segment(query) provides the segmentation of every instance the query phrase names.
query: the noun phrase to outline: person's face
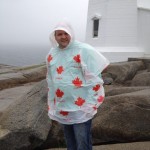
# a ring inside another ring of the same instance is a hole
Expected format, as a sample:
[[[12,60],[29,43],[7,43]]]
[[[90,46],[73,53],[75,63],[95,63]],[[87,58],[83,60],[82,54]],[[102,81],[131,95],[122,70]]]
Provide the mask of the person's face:
[[[58,43],[60,48],[62,49],[67,47],[70,42],[71,38],[69,34],[62,30],[56,30],[55,33],[55,38],[57,42]]]

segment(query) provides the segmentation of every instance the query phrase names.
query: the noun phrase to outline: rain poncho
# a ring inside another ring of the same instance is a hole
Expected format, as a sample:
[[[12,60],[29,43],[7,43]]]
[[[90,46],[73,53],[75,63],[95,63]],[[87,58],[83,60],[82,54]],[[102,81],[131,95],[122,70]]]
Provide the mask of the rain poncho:
[[[75,42],[73,32],[70,26],[63,22],[58,25],[49,36],[53,46],[50,51],[46,58],[47,66],[47,71],[48,93],[48,114],[50,118],[59,122],[63,124],[68,124],[81,123],[86,121],[92,118],[97,113],[97,109],[102,103],[104,99],[104,94],[103,81],[100,75],[103,70],[107,67],[109,63],[107,59],[92,47],[90,45],[76,41]],[[55,42],[54,32],[57,30],[63,30],[71,36],[71,40],[68,46],[64,49],[60,49],[56,41]]]

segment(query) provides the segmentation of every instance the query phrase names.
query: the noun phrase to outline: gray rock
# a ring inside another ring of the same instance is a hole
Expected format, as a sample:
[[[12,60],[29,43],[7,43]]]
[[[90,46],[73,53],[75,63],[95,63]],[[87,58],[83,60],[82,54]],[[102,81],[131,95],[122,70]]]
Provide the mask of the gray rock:
[[[14,71],[18,68],[17,67],[3,64],[0,64],[0,74],[12,72],[16,72]]]
[[[150,63],[147,69],[148,72],[150,72]]]
[[[136,74],[131,83],[132,86],[150,86],[150,72],[141,72],[143,73]]]
[[[33,82],[37,82],[43,79],[45,79],[46,75],[46,65],[38,67],[35,68],[23,69],[17,69],[12,71],[12,70],[9,72],[7,72],[0,74],[0,90],[16,86],[26,83]]]
[[[106,73],[112,74],[111,75],[111,76],[114,80],[115,82],[119,83],[123,83],[127,80],[131,80],[135,75],[138,70],[146,69],[145,68],[144,63],[141,61],[131,61],[129,62],[121,62],[112,64],[111,63],[108,67],[105,72]]]
[[[128,61],[142,61],[144,64],[146,68],[148,68],[150,64],[150,57],[141,57],[139,58],[128,58]]]
[[[146,86],[140,86],[134,87],[136,86],[130,87],[116,87],[112,86],[112,88],[107,90],[105,90],[105,94],[107,98],[107,96],[112,96],[117,95],[129,93],[142,90],[145,89],[150,89],[150,87]]]
[[[101,143],[101,145],[93,146],[93,150],[149,150],[150,146],[150,141],[146,141],[142,142],[137,142],[127,143],[111,144],[102,145]],[[67,150],[67,148],[54,148],[52,149],[45,149],[48,150]]]
[[[43,144],[47,137],[50,129],[51,127],[51,122],[47,114],[47,86],[46,81],[42,81],[34,86],[32,90],[31,90],[26,94],[15,102],[14,104],[7,108],[7,109],[3,114],[0,119],[0,148],[3,150],[32,150],[37,147]]]
[[[41,145],[40,149],[56,148],[60,147],[64,147],[66,146],[64,136],[62,127],[58,122],[54,121],[52,121],[52,126],[48,136],[46,140],[43,144],[44,145]]]
[[[147,89],[139,91],[125,94],[124,94],[113,96],[107,96],[104,102],[99,109],[97,114],[93,121],[93,126],[92,130],[93,134],[93,140],[94,144],[106,143],[111,142],[126,142],[141,141],[150,140],[150,117],[149,119],[150,113],[150,89]]]

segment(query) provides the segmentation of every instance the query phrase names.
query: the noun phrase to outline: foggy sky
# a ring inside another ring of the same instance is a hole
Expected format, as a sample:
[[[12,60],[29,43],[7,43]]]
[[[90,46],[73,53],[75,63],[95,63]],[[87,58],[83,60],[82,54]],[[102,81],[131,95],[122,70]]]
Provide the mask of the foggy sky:
[[[19,45],[48,45],[49,41],[48,37],[50,32],[57,22],[58,22],[63,18],[67,18],[71,23],[74,29],[77,39],[84,41],[85,35],[87,17],[88,1],[89,0],[0,0],[0,46]]]

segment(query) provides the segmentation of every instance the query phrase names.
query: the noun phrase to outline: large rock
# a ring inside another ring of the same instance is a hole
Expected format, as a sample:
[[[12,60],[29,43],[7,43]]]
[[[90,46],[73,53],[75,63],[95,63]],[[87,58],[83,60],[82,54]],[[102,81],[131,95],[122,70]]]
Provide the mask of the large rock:
[[[66,147],[65,138],[64,140],[64,135],[62,127],[58,122],[54,121],[52,121],[52,126],[48,136],[46,140],[39,148],[42,149],[56,148],[61,147]]]
[[[150,141],[146,141],[142,142],[138,142],[126,143],[112,144],[108,144],[93,146],[93,148],[92,146],[93,150],[149,150],[150,146]],[[48,150],[67,150],[67,148],[54,148],[52,149],[45,149]]]
[[[144,89],[146,90],[137,91],[135,92],[106,97],[105,101],[104,102],[99,109],[99,110],[96,116],[93,121],[93,126],[92,130],[93,134],[93,142],[96,144],[105,143],[116,142],[128,142],[139,141],[150,140],[150,117],[149,119],[150,113],[150,89]]]
[[[19,99],[4,112],[0,119],[0,149],[5,150],[32,150],[37,147],[38,147],[43,144],[47,137],[50,129],[51,127],[51,122],[47,114],[47,86],[46,81],[42,81],[34,86],[32,90],[31,90],[25,95]]]
[[[0,64],[0,74],[6,73],[13,72],[17,69],[17,67],[3,64]]]
[[[107,89],[107,87],[105,88],[105,92],[106,98],[108,96],[112,96],[122,94],[129,93],[142,90],[146,89],[150,89],[150,87],[146,86],[139,86],[125,87],[124,86],[120,87],[111,86],[111,87]]]
[[[132,61],[128,62],[121,62],[112,64],[111,63],[105,71],[105,73],[106,73],[110,74],[114,81],[118,83],[123,83],[127,80],[131,80],[135,75],[138,70],[146,69],[145,68],[145,66],[143,62],[141,61]]]
[[[150,64],[150,57],[142,57],[144,58],[141,57],[139,58],[128,58],[128,61],[142,61],[146,67],[147,68],[149,68]]]
[[[16,86],[26,83],[33,82],[37,82],[43,79],[45,79],[46,75],[46,65],[42,65],[38,67],[35,67],[31,68],[33,67],[18,69],[17,68],[9,71],[7,72],[3,72],[0,76],[0,90]]]
[[[136,74],[131,83],[132,86],[150,86],[150,72],[141,72],[143,73]]]

